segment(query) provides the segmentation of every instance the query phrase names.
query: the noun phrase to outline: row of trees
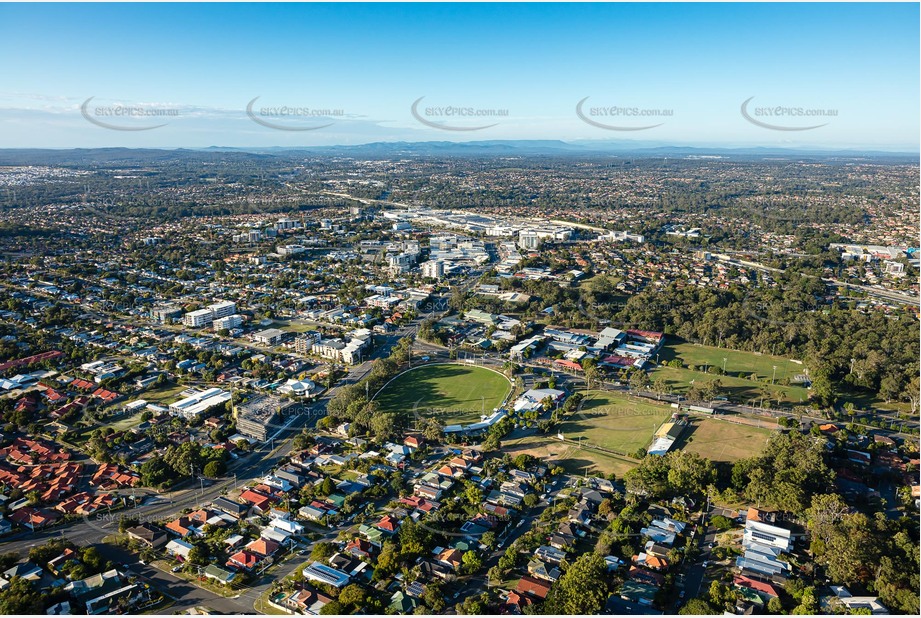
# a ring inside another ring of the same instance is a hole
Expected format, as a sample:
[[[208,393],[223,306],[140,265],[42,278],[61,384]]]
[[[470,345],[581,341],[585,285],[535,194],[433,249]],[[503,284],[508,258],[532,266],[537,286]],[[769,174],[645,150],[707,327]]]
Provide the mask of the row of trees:
[[[822,405],[832,405],[843,391],[865,391],[887,400],[899,399],[917,404],[919,361],[917,354],[917,321],[907,315],[892,317],[879,312],[867,313],[834,305],[825,310],[817,299],[825,295],[825,286],[821,280],[799,277],[785,283],[784,290],[760,289],[716,290],[689,286],[684,288],[671,287],[660,290],[642,292],[630,298],[623,309],[614,316],[615,320],[641,328],[661,331],[691,341],[740,349],[790,356],[804,361],[813,382],[812,395]]]

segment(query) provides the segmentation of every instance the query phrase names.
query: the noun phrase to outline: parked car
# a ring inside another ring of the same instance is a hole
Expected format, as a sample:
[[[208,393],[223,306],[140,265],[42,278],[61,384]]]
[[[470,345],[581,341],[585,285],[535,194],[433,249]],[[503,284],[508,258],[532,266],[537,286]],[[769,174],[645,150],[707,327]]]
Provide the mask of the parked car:
[[[176,565],[178,566],[174,566],[171,570],[172,573],[177,573],[183,569],[183,566],[181,565]]]

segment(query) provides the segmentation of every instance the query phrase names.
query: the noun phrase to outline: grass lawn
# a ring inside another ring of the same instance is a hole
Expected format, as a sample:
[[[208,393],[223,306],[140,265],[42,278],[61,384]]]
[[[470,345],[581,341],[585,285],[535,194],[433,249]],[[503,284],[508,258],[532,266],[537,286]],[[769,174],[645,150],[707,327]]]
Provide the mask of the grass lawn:
[[[772,430],[767,428],[733,423],[715,418],[694,418],[692,426],[688,428],[673,448],[695,453],[714,461],[732,462],[757,455],[763,449]]]
[[[696,382],[705,382],[719,379],[728,398],[738,402],[747,403],[751,400],[756,400],[756,407],[760,402],[761,398],[760,389],[765,386],[769,391],[779,393],[782,401],[792,405],[799,405],[808,401],[808,390],[800,386],[791,386],[771,385],[742,378],[725,375],[721,376],[687,369],[679,369],[660,365],[653,370],[650,376],[652,380],[661,375],[666,381],[672,393],[684,393],[690,388],[692,379]],[[773,397],[765,398],[766,407],[773,401]]]
[[[318,323],[307,320],[299,319],[275,319],[269,328],[276,328],[290,332],[301,333],[317,329],[319,325]]]
[[[661,405],[615,393],[600,391],[589,391],[582,403],[580,410],[570,415],[558,429],[567,439],[576,440],[584,439],[586,442],[627,454],[648,446],[655,431],[675,411],[666,405]]]
[[[181,392],[189,388],[195,388],[189,385],[173,384],[168,384],[161,386],[155,386],[137,395],[134,399],[143,399],[149,403],[153,403],[159,405],[165,405],[173,402],[178,399]]]
[[[136,426],[142,422],[141,419],[143,412],[139,412],[133,415],[121,415],[114,418],[117,419],[110,423],[106,423],[105,426],[111,427],[116,431],[123,431]]]
[[[613,473],[619,478],[629,470],[636,466],[636,462],[631,460],[588,449],[582,449],[574,445],[563,443],[550,436],[532,434],[520,438],[502,441],[502,451],[507,452],[514,457],[520,454],[529,454],[542,460],[552,465],[560,465],[570,474],[580,475],[585,474],[587,465],[589,474],[606,474]]]
[[[723,367],[723,359],[725,358],[725,369],[728,375],[746,378],[754,373],[761,379],[771,380],[774,375],[774,366],[776,366],[776,380],[779,384],[785,379],[804,372],[805,366],[790,359],[753,352],[748,352],[695,344],[686,342],[682,343],[673,342],[665,344],[660,354],[660,361],[678,358],[686,365]]]
[[[446,363],[422,366],[408,371],[393,380],[376,398],[382,410],[404,414],[412,414],[415,409],[423,416],[438,416],[443,425],[478,422],[484,410],[487,415],[500,405],[511,390],[511,384],[503,375],[482,367]]]

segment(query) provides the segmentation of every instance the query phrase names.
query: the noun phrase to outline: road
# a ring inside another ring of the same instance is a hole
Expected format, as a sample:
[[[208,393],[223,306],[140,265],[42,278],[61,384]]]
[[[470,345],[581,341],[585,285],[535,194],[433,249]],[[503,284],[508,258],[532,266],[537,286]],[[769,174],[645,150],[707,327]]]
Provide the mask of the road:
[[[498,564],[499,560],[506,550],[520,537],[531,530],[532,526],[540,517],[567,484],[570,476],[562,476],[554,482],[553,489],[548,494],[548,500],[540,502],[530,509],[510,528],[506,528],[504,535],[498,535],[497,540],[502,544],[484,557],[482,561],[482,568],[474,575],[462,581],[461,585],[456,592],[449,600],[450,604],[461,602],[467,598],[477,596],[489,587],[488,574],[489,570]]]
[[[172,604],[166,609],[171,613],[198,606],[204,606],[216,611],[229,614],[254,613],[252,602],[240,595],[234,598],[227,598],[197,586],[179,576],[162,571],[151,565],[143,565],[138,562],[136,555],[121,548],[109,545],[101,545],[98,549],[103,557],[125,567],[120,567],[126,574],[136,576],[142,581],[149,584],[172,600]]]
[[[292,451],[292,442],[289,438],[322,416],[329,401],[343,386],[356,383],[362,379],[371,371],[373,360],[385,354],[383,349],[377,348],[370,359],[352,369],[345,378],[312,406],[313,414],[293,415],[287,428],[280,428],[274,441],[261,445],[230,465],[226,476],[207,488],[195,487],[160,494],[161,499],[123,512],[144,521],[152,521],[174,517],[184,510],[209,502],[230,490],[263,477],[276,467]],[[117,533],[117,513],[100,513],[37,532],[25,532],[6,538],[0,546],[6,552],[27,553],[30,548],[51,538],[65,536],[79,545],[99,544],[104,536]]]
[[[921,303],[918,297],[891,290],[844,282],[831,278],[820,278],[825,284],[835,287],[841,287],[853,289],[884,300],[904,305],[918,307]],[[758,263],[734,258],[724,254],[712,254],[716,259],[731,265],[740,266],[775,274],[782,274],[784,270],[766,266]],[[820,277],[804,274],[802,276],[816,279]]]
[[[715,543],[717,530],[713,527],[707,526],[706,522],[702,522],[698,528],[700,532],[697,544],[699,551],[698,555],[685,571],[684,583],[685,597],[682,601],[684,602],[699,595],[706,570],[702,563],[709,561],[711,557],[711,552],[709,545]]]

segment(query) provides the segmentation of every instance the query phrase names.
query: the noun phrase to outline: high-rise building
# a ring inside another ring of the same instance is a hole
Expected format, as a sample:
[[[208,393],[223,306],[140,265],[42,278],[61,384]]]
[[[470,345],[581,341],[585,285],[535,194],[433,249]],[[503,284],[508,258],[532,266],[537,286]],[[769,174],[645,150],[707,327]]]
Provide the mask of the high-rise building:
[[[440,280],[444,277],[445,269],[445,265],[443,261],[439,260],[431,260],[422,264],[422,273],[424,277]]]
[[[207,307],[212,313],[212,320],[229,316],[236,313],[236,303],[233,301],[217,301],[216,303],[212,304]]]
[[[197,328],[209,325],[213,320],[213,312],[209,309],[202,309],[186,313],[183,317],[183,324],[188,327]]]
[[[233,329],[239,327],[242,323],[244,317],[238,314],[237,314],[215,319],[212,324],[215,331],[218,331],[222,329]]]
[[[522,230],[519,234],[518,246],[523,249],[530,250],[538,249],[540,245],[540,237],[537,232],[530,230]]]

